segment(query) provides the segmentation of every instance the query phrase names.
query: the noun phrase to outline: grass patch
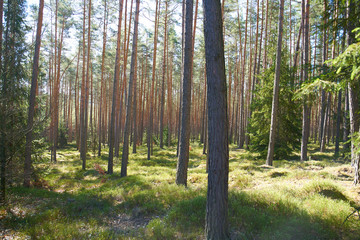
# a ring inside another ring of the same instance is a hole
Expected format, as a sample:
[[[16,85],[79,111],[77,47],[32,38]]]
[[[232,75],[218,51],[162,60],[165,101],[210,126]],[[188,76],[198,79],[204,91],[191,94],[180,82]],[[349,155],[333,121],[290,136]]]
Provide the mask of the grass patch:
[[[206,167],[206,156],[202,154],[202,146],[194,141],[191,146],[188,176],[188,187],[178,186],[175,183],[177,158],[175,145],[161,150],[156,145],[151,160],[147,160],[147,149],[143,146],[138,147],[138,153],[129,155],[128,177],[120,178],[120,159],[114,158],[114,174],[110,176],[102,174],[100,168],[107,170],[107,149],[103,149],[101,158],[90,152],[86,170],[82,170],[79,155],[74,146],[59,150],[58,164],[50,164],[43,161],[36,163],[35,168],[49,187],[43,189],[16,187],[10,188],[8,194],[10,206],[0,208],[0,223],[13,237],[36,239],[201,239],[204,235],[207,178]],[[257,155],[231,145],[229,164],[229,222],[232,239],[357,239],[360,234],[360,222],[354,214],[343,224],[346,217],[350,215],[359,204],[358,192],[360,188],[351,186],[352,171],[347,162],[338,159],[334,160],[330,152],[318,153],[316,145],[310,145],[311,161],[281,160],[274,161],[274,167],[267,167]],[[48,153],[44,153],[44,160]]]

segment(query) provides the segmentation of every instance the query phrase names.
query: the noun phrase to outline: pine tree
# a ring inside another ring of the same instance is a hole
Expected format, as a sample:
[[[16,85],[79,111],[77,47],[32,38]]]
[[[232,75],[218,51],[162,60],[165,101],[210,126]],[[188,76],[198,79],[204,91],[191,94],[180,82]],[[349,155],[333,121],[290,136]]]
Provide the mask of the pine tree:
[[[228,185],[229,163],[228,128],[227,103],[227,92],[225,71],[224,42],[220,1],[216,0],[203,0],[204,12],[204,31],[205,41],[206,63],[208,116],[209,166],[208,185],[206,211],[206,217],[205,230],[207,239],[229,239],[230,237],[228,226]]]
[[[40,0],[39,9],[38,23],[36,37],[35,50],[33,63],[32,78],[30,95],[29,100],[28,120],[27,124],[26,145],[25,153],[24,176],[24,186],[28,187],[30,186],[31,170],[31,151],[33,127],[35,108],[35,101],[37,84],[38,80],[37,81],[39,70],[39,60],[41,40],[41,32],[43,16],[44,0]]]
[[[19,153],[16,149],[20,147],[24,142],[24,135],[22,134],[25,123],[26,108],[24,108],[26,100],[25,82],[27,78],[26,71],[24,64],[26,48],[25,37],[27,30],[25,23],[25,14],[26,0],[8,0],[4,10],[5,26],[3,48],[2,56],[7,56],[2,63],[1,69],[0,92],[1,90],[0,104],[0,132],[1,136],[0,141],[1,180],[1,201],[5,203],[6,167],[8,163],[19,157]]]

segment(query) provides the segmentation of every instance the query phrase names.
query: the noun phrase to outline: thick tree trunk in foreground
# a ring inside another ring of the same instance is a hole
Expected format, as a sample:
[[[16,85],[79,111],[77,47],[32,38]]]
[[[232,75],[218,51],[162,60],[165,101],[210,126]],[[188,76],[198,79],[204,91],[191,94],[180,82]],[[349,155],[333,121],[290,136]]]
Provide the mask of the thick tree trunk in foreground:
[[[349,110],[350,120],[350,132],[351,136],[359,132],[359,127],[360,121],[358,113],[359,108],[358,101],[359,83],[353,82],[348,83]],[[348,23],[347,30],[347,46],[348,46],[355,42],[355,34],[356,33],[352,32],[355,27],[353,19],[352,19],[355,15],[355,0],[347,0],[347,25]],[[355,174],[354,175],[354,184],[358,184],[360,181],[360,155],[356,151],[356,147],[352,138],[351,143],[351,164],[354,169]]]
[[[0,114],[0,160],[1,164],[0,169],[0,176],[1,174],[0,181],[1,186],[0,193],[1,191],[0,200],[0,204],[5,204],[6,200],[6,175],[5,177],[6,171],[6,136],[4,130],[6,125],[5,122],[5,118],[4,114]],[[0,0],[0,77],[2,73],[2,54],[3,34],[3,5],[4,1]],[[2,113],[4,113],[5,108],[4,103],[0,102],[0,109]],[[5,93],[4,89],[0,89],[2,93]]]
[[[220,2],[217,0],[203,0],[204,12],[204,31],[205,43],[206,63],[208,106],[209,162],[208,187],[206,211],[206,224],[205,228],[207,239],[229,239],[228,220],[228,184],[229,162],[228,133],[227,101],[224,50],[224,44],[222,31],[221,10]]]
[[[192,42],[193,8],[193,0],[186,0],[185,5],[185,35],[184,58],[182,80],[182,90],[181,115],[181,125],[179,149],[179,154],[177,166],[176,184],[187,185],[187,172],[189,157],[190,131],[190,121],[191,99],[191,84],[192,68],[191,68],[193,59],[192,56]]]
[[[123,177],[127,176],[127,167],[129,151],[129,138],[131,127],[132,105],[132,100],[134,88],[133,85],[136,80],[137,48],[138,27],[139,11],[140,0],[136,0],[136,11],[133,37],[133,41],[131,61],[131,66],[129,84],[128,90],[127,107],[125,124],[124,135],[124,141],[122,157],[121,173],[121,177]]]
[[[274,84],[273,91],[272,109],[271,118],[271,122],[269,140],[268,150],[266,162],[267,165],[272,166],[274,151],[276,134],[277,120],[278,111],[280,83],[281,56],[282,46],[283,23],[284,4],[284,0],[281,0],[280,2],[279,21],[278,30],[277,49]]]
[[[41,34],[43,15],[44,4],[44,0],[40,0],[39,7],[39,12],[38,19],[36,36],[35,49],[33,63],[32,78],[29,102],[28,116],[27,129],[28,131],[26,135],[25,155],[24,174],[24,187],[30,187],[31,171],[31,167],[32,163],[31,162],[32,140],[33,126],[35,110],[36,94],[37,82],[39,70],[39,60],[41,41]]]

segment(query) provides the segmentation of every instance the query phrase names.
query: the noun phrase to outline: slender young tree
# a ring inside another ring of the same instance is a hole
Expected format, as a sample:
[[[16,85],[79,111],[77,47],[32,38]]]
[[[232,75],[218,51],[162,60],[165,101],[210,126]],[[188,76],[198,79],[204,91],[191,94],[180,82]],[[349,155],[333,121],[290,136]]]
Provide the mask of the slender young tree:
[[[156,7],[155,20],[154,33],[155,31],[154,38],[154,47],[153,54],[152,75],[151,86],[150,95],[150,99],[147,100],[150,102],[149,111],[149,115],[147,133],[147,149],[148,147],[147,159],[150,160],[152,152],[153,125],[154,105],[154,92],[156,81],[155,82],[156,62],[157,51],[158,25],[158,17],[160,9],[160,1],[162,0],[156,0]]]
[[[185,28],[184,47],[184,51],[182,81],[182,91],[181,114],[181,129],[180,133],[179,154],[177,165],[176,184],[180,185],[187,185],[187,172],[189,157],[190,135],[190,121],[191,99],[191,84],[192,68],[191,68],[193,59],[192,54],[192,43],[193,9],[193,0],[186,0],[185,5]]]
[[[136,6],[135,19],[133,37],[133,41],[131,61],[131,66],[129,84],[128,90],[127,107],[125,124],[124,137],[124,141],[122,157],[121,173],[121,177],[127,176],[127,168],[129,152],[129,138],[131,127],[132,107],[133,109],[132,100],[134,88],[133,86],[136,79],[136,75],[137,53],[138,30],[139,14],[139,10],[140,0],[136,0]],[[134,114],[135,116],[135,111]]]
[[[282,45],[283,28],[284,8],[284,0],[280,0],[280,5],[278,30],[277,49],[276,57],[275,74],[273,92],[271,119],[270,131],[269,140],[268,150],[266,162],[267,165],[272,166],[274,151],[276,135],[277,120],[279,100],[280,80],[281,59]]]
[[[87,46],[87,52],[86,67],[86,71],[85,92],[85,100],[83,126],[81,134],[81,146],[80,153],[82,161],[82,169],[85,170],[86,168],[87,142],[87,138],[88,122],[88,114],[89,96],[90,74],[92,74],[90,71],[91,66],[90,62],[91,40],[91,9],[92,7],[91,0],[89,0],[88,5],[88,25]]]
[[[101,87],[100,92],[99,111],[98,132],[98,156],[101,156],[101,148],[102,130],[103,114],[103,107],[105,103],[105,100],[103,103],[104,96],[105,86],[104,88],[105,83],[104,80],[105,62],[107,33],[107,5],[107,0],[104,0],[104,9],[103,38],[102,60],[101,69]]]
[[[53,96],[52,105],[53,103],[52,112],[52,123],[53,121],[52,130],[53,134],[52,139],[53,146],[52,147],[52,161],[57,163],[57,156],[58,138],[59,116],[59,101],[61,73],[60,74],[61,68],[61,61],[63,46],[64,34],[66,19],[64,16],[61,20],[63,24],[59,33],[59,42],[57,36],[57,29],[58,1],[56,1],[56,5],[55,32],[55,45],[54,68],[54,85]]]
[[[173,63],[173,59],[171,56],[170,65],[170,69],[168,69],[168,72],[170,76],[168,77],[167,88],[167,103],[168,127],[168,142],[167,144],[169,148],[171,144],[171,140],[172,128],[173,128],[172,123],[172,85],[172,77]],[[167,54],[169,54],[168,52]]]
[[[228,184],[229,162],[228,133],[227,98],[227,93],[225,70],[224,45],[221,9],[220,0],[203,0],[204,14],[204,27],[205,47],[206,63],[208,118],[209,167],[208,174],[208,183],[205,230],[207,239],[230,239],[228,227]]]
[[[137,76],[140,76],[140,72],[138,72],[138,67],[136,63],[135,68],[135,73],[136,77],[134,82],[133,93],[134,93],[133,100],[133,104],[132,102],[133,108],[133,114],[132,127],[133,133],[132,137],[133,147],[132,153],[133,151],[134,155],[137,151],[138,137],[138,129],[137,120],[138,122],[137,115],[137,99],[137,88],[138,90],[137,83]]]
[[[165,0],[165,18],[164,23],[164,40],[163,59],[162,79],[161,88],[161,93],[160,112],[160,147],[162,150],[163,146],[163,139],[164,121],[164,116],[165,96],[165,80],[167,68],[166,56],[167,42],[167,18],[168,12],[167,14],[168,8],[168,2],[169,1]]]
[[[36,93],[37,83],[39,71],[39,58],[40,54],[41,36],[42,23],[43,19],[44,0],[40,0],[39,5],[39,10],[37,28],[36,34],[35,49],[33,61],[32,77],[30,93],[29,102],[28,116],[27,129],[25,151],[24,177],[24,183],[23,183],[25,187],[30,187],[31,171],[32,166],[31,159],[33,127],[35,110]]]
[[[305,98],[303,105],[303,117],[302,134],[301,149],[301,153],[300,160],[302,161],[306,161],[307,159],[307,148],[310,130],[310,113],[311,109],[308,105],[307,101]],[[306,1],[305,11],[304,36],[304,70],[304,82],[307,82],[309,77],[309,62],[310,64],[309,57],[309,22],[310,4],[310,0],[305,0],[303,0],[305,5],[305,1]]]
[[[245,140],[245,117],[246,119],[245,112],[245,103],[244,105],[245,100],[244,98],[245,78],[246,59],[247,53],[246,55],[247,47],[247,39],[248,33],[247,35],[248,20],[249,0],[247,0],[246,16],[245,25],[245,35],[243,53],[242,67],[241,80],[241,84],[240,89],[241,87],[240,98],[240,112],[239,137],[239,148],[243,148]]]
[[[341,107],[342,91],[340,90],[338,94],[337,112],[336,117],[336,133],[335,150],[335,157],[338,157],[339,153],[340,137],[340,130],[341,118],[342,114]]]
[[[84,162],[84,158],[86,158],[86,156],[82,156],[85,154],[86,150],[86,143],[85,145],[86,140],[85,119],[86,97],[86,77],[85,73],[86,69],[86,0],[84,0],[83,7],[83,18],[82,39],[82,74],[81,91],[81,95],[80,116],[80,157],[83,162]]]
[[[320,152],[322,152],[325,150],[325,146],[324,141],[325,143],[325,137],[326,119],[327,113],[326,115],[327,104],[329,104],[330,103],[326,101],[326,93],[324,89],[322,89],[321,92],[321,107],[319,134]],[[324,4],[323,29],[323,41],[322,46],[323,44],[322,61],[322,68],[323,74],[326,74],[327,69],[326,65],[327,55],[327,26],[326,28],[327,20],[327,12],[326,14],[327,8],[327,2],[328,1],[324,0]]]

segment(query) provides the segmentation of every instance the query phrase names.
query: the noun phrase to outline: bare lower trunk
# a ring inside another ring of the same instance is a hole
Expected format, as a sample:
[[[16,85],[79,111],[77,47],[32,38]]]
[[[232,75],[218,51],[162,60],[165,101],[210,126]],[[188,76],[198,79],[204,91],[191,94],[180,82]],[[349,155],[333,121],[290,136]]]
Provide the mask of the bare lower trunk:
[[[41,39],[41,32],[43,16],[44,0],[40,0],[39,9],[38,21],[36,37],[34,57],[33,63],[32,78],[29,102],[28,118],[27,127],[28,131],[26,135],[25,155],[24,174],[24,187],[30,187],[31,171],[31,167],[32,165],[31,158],[32,138],[35,109],[37,80],[38,79],[39,67],[38,68],[40,51]]]
[[[187,185],[187,172],[189,157],[190,133],[190,121],[191,99],[191,89],[192,63],[193,59],[192,52],[192,43],[193,39],[192,37],[193,15],[193,0],[186,0],[185,5],[185,19],[184,58],[182,80],[182,90],[181,115],[181,128],[179,150],[179,154],[177,166],[176,184]]]
[[[133,40],[132,54],[131,59],[131,66],[129,84],[128,92],[126,118],[125,122],[124,137],[124,141],[122,157],[121,173],[121,177],[123,177],[127,176],[127,169],[129,150],[129,136],[131,128],[132,105],[132,100],[134,88],[134,83],[136,80],[136,74],[137,52],[137,44],[138,28],[139,10],[140,0],[136,0],[136,14],[134,27]]]
[[[310,115],[311,109],[308,105],[305,98],[303,108],[303,127],[302,131],[301,152],[301,161],[306,161],[307,159],[307,153],[308,149],[307,148],[310,130]],[[305,1],[306,1],[305,12],[304,38],[305,42],[304,43],[304,49],[305,47],[304,54],[304,74],[303,72],[304,78],[304,82],[307,82],[308,78],[309,71],[308,67],[309,63],[309,18],[310,4],[310,0],[304,0],[303,1],[303,6],[305,5]]]
[[[208,105],[208,109],[209,159],[208,183],[205,230],[207,239],[229,239],[230,236],[228,226],[228,184],[229,162],[228,133],[227,98],[224,51],[224,42],[222,32],[221,9],[220,2],[216,0],[203,0],[204,12],[204,26],[205,48],[206,60]]]
[[[120,0],[119,5],[120,3],[119,14],[118,23],[117,44],[116,55],[115,66],[114,77],[113,90],[112,105],[109,134],[109,154],[108,165],[108,169],[107,173],[112,175],[113,171],[113,157],[114,151],[113,153],[114,143],[115,119],[116,109],[117,95],[119,78],[120,70],[120,64],[121,32],[121,25],[123,4],[123,0]]]
[[[281,57],[282,45],[283,22],[284,2],[284,0],[280,0],[279,22],[278,29],[277,52],[276,58],[275,75],[273,91],[272,109],[271,116],[271,121],[269,139],[268,150],[266,162],[267,165],[272,166],[275,145],[276,133],[278,109],[279,100],[280,82]]]
[[[335,156],[337,156],[339,155],[339,151],[340,133],[341,115],[342,115],[341,108],[342,91],[340,89],[338,96],[337,116],[336,123],[336,134],[335,151]]]

